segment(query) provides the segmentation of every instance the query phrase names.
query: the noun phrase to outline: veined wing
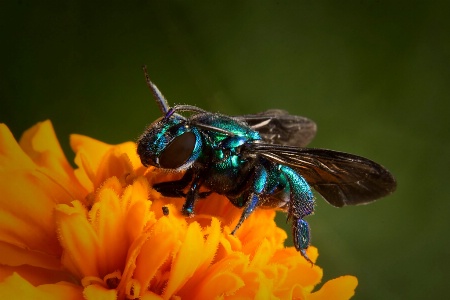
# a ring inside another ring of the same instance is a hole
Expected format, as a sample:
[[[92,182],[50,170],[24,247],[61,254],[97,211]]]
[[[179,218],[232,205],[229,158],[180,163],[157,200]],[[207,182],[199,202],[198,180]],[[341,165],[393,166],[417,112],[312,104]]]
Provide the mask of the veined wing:
[[[312,187],[323,196],[324,199],[334,206],[339,207],[350,205],[365,204],[390,194],[396,189],[396,183],[395,179],[389,171],[379,164],[372,161],[366,158],[346,153],[331,150],[310,148],[300,148],[262,143],[253,143],[248,145],[246,151],[263,156],[269,160],[291,167],[299,172]]]
[[[233,118],[245,122],[254,130],[258,131],[264,141],[271,144],[276,144],[303,147],[307,145],[314,138],[316,131],[316,124],[311,120],[305,117],[290,115],[286,110],[271,109],[260,113],[251,115],[234,116]]]

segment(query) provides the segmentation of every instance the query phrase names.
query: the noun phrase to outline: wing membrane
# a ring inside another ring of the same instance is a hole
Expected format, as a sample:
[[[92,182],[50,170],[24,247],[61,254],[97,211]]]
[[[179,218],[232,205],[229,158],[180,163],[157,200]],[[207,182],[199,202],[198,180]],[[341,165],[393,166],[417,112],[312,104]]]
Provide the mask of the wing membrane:
[[[396,181],[390,172],[382,166],[368,159],[358,156],[346,153],[331,150],[310,148],[300,148],[260,143],[255,143],[250,146],[252,152],[257,153],[268,159],[284,165],[290,166],[299,172],[312,187],[318,192],[332,205],[338,207],[368,203],[393,192],[396,187]]]
[[[252,129],[258,131],[265,142],[272,144],[288,145],[292,146],[303,147],[307,145],[314,138],[316,131],[316,125],[312,120],[300,116],[290,115],[287,111],[275,109],[271,109],[257,114],[232,117],[238,120],[246,122]]]

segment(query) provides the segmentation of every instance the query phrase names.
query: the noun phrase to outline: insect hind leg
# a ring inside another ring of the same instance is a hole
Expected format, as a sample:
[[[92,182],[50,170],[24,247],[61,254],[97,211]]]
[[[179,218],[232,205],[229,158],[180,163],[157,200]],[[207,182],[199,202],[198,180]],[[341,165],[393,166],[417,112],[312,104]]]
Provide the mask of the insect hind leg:
[[[293,237],[294,245],[297,251],[299,251],[304,258],[309,262],[313,265],[313,263],[306,253],[306,249],[308,248],[310,241],[310,234],[309,225],[306,221],[301,218],[294,218],[292,227],[293,233]]]
[[[295,247],[308,262],[313,263],[306,254],[306,249],[308,248],[310,241],[310,231],[308,223],[303,218],[313,213],[315,204],[313,195],[311,189],[305,179],[292,169],[282,165],[280,169],[286,177],[289,184],[290,196],[288,212],[288,220],[292,221],[292,226],[293,238]]]

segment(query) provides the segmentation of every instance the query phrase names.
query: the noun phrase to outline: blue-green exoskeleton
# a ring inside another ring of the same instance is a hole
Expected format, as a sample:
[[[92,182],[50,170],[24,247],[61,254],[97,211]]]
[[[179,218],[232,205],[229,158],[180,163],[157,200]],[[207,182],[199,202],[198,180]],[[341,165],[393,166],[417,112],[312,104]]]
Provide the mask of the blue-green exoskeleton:
[[[242,214],[232,233],[234,233],[251,213],[258,208],[278,209],[287,212],[288,219],[292,224],[293,241],[297,250],[309,261],[306,251],[310,243],[310,228],[304,218],[313,213],[315,202],[311,188],[315,189],[326,201],[336,207],[369,203],[394,191],[396,187],[396,181],[389,171],[380,165],[363,157],[325,149],[305,148],[315,135],[316,127],[314,122],[304,117],[291,115],[282,110],[269,110],[255,115],[231,116],[208,112],[197,107],[188,105],[176,105],[171,107],[157,88],[150,80],[144,67],[148,86],[152,92],[163,116],[151,124],[140,137],[137,144],[137,151],[144,166],[151,166],[174,171],[186,171],[180,180],[155,184],[154,188],[165,196],[186,198],[181,212],[188,217],[194,214],[196,200],[207,197],[211,193],[216,193],[226,196],[234,206],[242,208]],[[189,116],[182,116],[184,111]]]

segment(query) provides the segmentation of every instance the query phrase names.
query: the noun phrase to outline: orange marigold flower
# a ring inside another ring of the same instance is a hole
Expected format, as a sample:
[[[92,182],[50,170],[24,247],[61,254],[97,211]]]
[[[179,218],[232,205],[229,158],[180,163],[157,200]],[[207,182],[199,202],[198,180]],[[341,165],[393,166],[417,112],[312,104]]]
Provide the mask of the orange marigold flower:
[[[131,142],[115,145],[109,145],[85,136],[75,135],[71,136],[71,145],[76,154],[75,163],[79,168],[73,169],[63,154],[50,122],[46,121],[38,124],[25,132],[18,144],[4,123],[0,125],[0,278],[0,295],[6,298],[33,299],[271,299],[347,299],[353,296],[358,280],[352,276],[343,276],[325,283],[318,291],[312,291],[322,278],[322,269],[316,265],[312,266],[292,247],[284,248],[286,233],[275,225],[273,210],[258,210],[249,217],[235,235],[230,234],[241,212],[222,196],[212,195],[197,205],[195,217],[185,218],[180,213],[184,199],[165,198],[151,188],[154,183],[176,178],[177,174],[160,172],[152,168],[143,168],[136,153],[135,144]],[[318,255],[316,247],[309,247],[308,255],[314,262]]]

